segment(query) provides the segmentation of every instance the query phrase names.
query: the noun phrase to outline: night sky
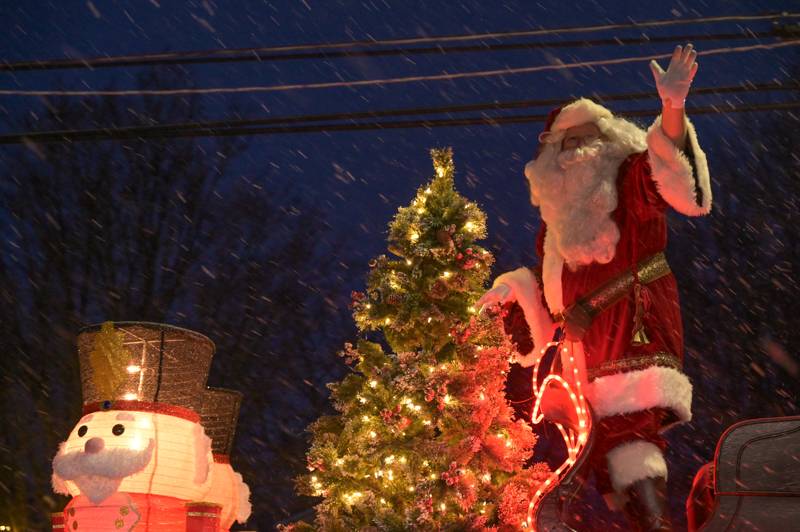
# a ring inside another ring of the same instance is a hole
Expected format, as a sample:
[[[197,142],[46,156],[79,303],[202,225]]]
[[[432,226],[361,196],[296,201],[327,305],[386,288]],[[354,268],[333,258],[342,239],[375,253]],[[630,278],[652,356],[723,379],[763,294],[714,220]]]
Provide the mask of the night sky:
[[[603,2],[519,1],[485,2],[477,0],[414,2],[367,1],[199,2],[97,1],[1,2],[0,57],[4,62],[339,42],[494,32],[729,15],[759,15],[797,9],[797,1]],[[452,145],[456,157],[456,185],[462,194],[478,202],[488,215],[488,246],[497,256],[496,274],[534,261],[533,241],[540,219],[529,203],[522,169],[533,154],[542,123],[249,136],[244,149],[227,170],[228,184],[246,179],[274,190],[289,218],[294,209],[314,208],[327,228],[319,236],[325,256],[319,254],[299,274],[338,308],[341,320],[347,324],[349,290],[362,288],[369,258],[385,251],[386,227],[397,208],[408,203],[417,188],[432,175],[428,149]],[[711,34],[771,31],[773,21],[763,20],[628,29],[477,42],[548,42],[615,37],[675,37],[673,42],[378,57],[361,57],[187,65],[183,67],[190,87],[200,88],[358,80],[512,68],[665,53],[688,40],[695,43],[700,66],[693,88],[791,80],[800,63],[797,46],[703,57],[704,50],[776,42],[776,38],[702,40]],[[646,61],[627,64],[449,81],[431,81],[371,87],[299,90],[285,92],[200,96],[200,119],[258,118],[558,98],[651,91],[651,99],[609,103],[612,111],[656,110],[661,106]],[[751,132],[793,111],[691,115],[694,106],[797,101],[795,92],[761,92],[690,96],[686,107],[709,159],[714,193],[725,205],[727,172],[750,162]],[[0,73],[0,89],[136,89],[136,77],[150,71],[151,66]],[[745,417],[743,411],[724,414],[700,437],[696,427],[683,427],[679,436],[694,453],[671,486],[677,520],[695,467],[711,458],[714,444],[726,423]],[[42,98],[0,96],[0,134],[15,133],[47,104]],[[335,369],[342,364],[334,352],[356,333],[351,323],[318,339],[318,364]],[[681,291],[702,290],[714,302],[713,291],[696,281],[703,278],[694,273],[691,286],[681,280],[681,269],[700,268],[671,246]],[[712,217],[687,223],[677,221],[683,243],[710,233]],[[0,181],[5,179],[24,148],[0,146]],[[796,401],[797,383],[768,361],[765,367],[789,385],[790,403]],[[696,379],[703,371],[697,355],[689,352],[687,371]],[[265,530],[279,515],[250,520]],[[790,235],[775,233],[768,237],[791,248]],[[4,206],[2,236],[10,235],[8,206]],[[748,415],[758,415],[759,397],[750,397]],[[547,114],[548,107],[504,113]],[[255,513],[272,505],[269,499],[257,499]],[[97,312],[85,318],[89,322],[108,318]],[[655,116],[636,119],[646,128]],[[774,207],[756,202],[756,212]],[[225,385],[236,389],[236,379],[229,377]],[[669,463],[682,460],[674,450]],[[259,225],[258,213],[253,213],[252,224]],[[780,339],[781,329],[770,333]]]

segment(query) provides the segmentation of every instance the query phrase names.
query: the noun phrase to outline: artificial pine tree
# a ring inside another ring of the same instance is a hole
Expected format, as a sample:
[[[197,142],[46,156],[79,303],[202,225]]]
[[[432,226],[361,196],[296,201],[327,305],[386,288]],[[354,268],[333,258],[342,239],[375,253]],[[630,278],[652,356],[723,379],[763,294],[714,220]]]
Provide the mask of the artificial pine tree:
[[[372,261],[366,291],[352,293],[354,317],[361,332],[381,331],[390,349],[388,353],[380,344],[361,339],[356,346],[348,344],[341,354],[354,371],[338,383],[329,385],[338,415],[321,417],[310,428],[314,438],[307,456],[309,473],[298,479],[300,493],[322,497],[314,525],[296,524],[291,529],[348,530],[513,530],[523,525],[531,492],[548,476],[543,463],[524,470],[536,440],[527,423],[515,419],[504,395],[504,383],[514,348],[503,331],[499,309],[478,315],[474,306],[489,278],[493,256],[474,242],[486,236],[484,213],[454,190],[452,150],[431,150],[436,174],[429,184],[419,189],[411,205],[400,209],[390,227],[388,248],[394,257],[382,255]]]

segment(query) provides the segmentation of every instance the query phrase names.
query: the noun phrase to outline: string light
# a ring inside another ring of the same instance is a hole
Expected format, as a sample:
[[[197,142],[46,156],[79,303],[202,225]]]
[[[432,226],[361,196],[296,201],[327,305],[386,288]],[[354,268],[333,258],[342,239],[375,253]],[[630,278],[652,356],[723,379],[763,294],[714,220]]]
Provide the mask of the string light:
[[[420,236],[418,232],[414,231],[412,231],[409,235],[410,240],[413,242],[419,241],[418,240]]]
[[[431,194],[432,191],[431,191],[430,187],[427,187],[424,192],[427,196],[427,194]]]
[[[558,480],[562,474],[575,463],[588,438],[589,428],[589,421],[585,398],[582,392],[582,386],[574,356],[568,347],[563,346],[561,351],[568,356],[570,368],[565,368],[565,375],[571,369],[575,391],[568,381],[559,375],[551,374],[546,376],[540,385],[533,381],[533,388],[536,399],[531,418],[533,424],[539,424],[544,417],[541,407],[542,397],[548,384],[552,382],[561,387],[566,391],[576,411],[578,422],[578,434],[573,429],[565,427],[559,423],[555,423],[567,447],[567,459],[544,481],[544,487],[538,488],[529,503],[527,519],[524,523],[524,528],[533,527],[536,505],[547,492],[558,484]],[[561,347],[561,342],[549,342],[544,349],[540,349],[540,356],[536,359],[534,364],[533,375],[538,375],[539,365],[548,347]]]
[[[451,272],[447,271],[444,271],[441,275],[442,277],[446,279],[450,277],[451,276]]]
[[[141,367],[137,365],[128,365],[126,369],[128,373],[133,374],[138,373],[141,371]]]
[[[464,226],[464,229],[468,231],[473,231],[475,228],[475,224],[471,221],[467,221]]]
[[[376,388],[378,384],[377,380],[373,380],[375,379],[369,381],[369,386],[374,389],[375,388]]]

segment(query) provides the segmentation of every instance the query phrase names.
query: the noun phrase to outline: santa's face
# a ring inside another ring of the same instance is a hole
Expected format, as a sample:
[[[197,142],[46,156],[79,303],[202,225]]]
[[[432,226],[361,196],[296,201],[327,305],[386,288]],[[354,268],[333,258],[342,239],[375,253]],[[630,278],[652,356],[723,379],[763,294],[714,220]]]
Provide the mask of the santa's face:
[[[99,503],[117,490],[124,479],[144,470],[151,460],[155,447],[154,427],[152,414],[126,411],[109,411],[89,414],[82,418],[62,445],[53,463],[54,473],[64,480],[73,482],[82,493],[95,503]]]
[[[572,268],[594,262],[607,263],[613,258],[616,245],[619,239],[619,230],[610,215],[617,205],[616,179],[620,162],[626,157],[623,149],[604,136],[595,124],[587,123],[567,129],[561,142],[548,145],[540,156],[526,165],[526,173],[531,187],[532,201],[540,207],[542,217],[548,225],[548,232],[553,235],[558,250],[567,264]]]
[[[565,130],[563,138],[561,142],[561,151],[574,150],[583,145],[588,145],[603,137],[599,128],[593,123],[588,123],[571,127]]]

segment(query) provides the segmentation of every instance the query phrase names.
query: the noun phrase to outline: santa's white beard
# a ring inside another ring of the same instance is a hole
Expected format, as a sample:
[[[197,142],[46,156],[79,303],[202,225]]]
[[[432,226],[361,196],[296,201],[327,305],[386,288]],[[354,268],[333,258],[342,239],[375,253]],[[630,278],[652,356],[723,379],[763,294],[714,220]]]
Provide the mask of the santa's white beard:
[[[531,183],[533,196],[537,198],[542,218],[547,224],[548,234],[555,238],[556,248],[571,269],[594,262],[605,264],[613,259],[617,242],[620,236],[618,228],[610,215],[616,209],[618,201],[616,183],[619,166],[625,156],[622,148],[614,143],[599,139],[586,146],[560,152],[544,170],[539,164]]]
[[[147,448],[143,450],[119,449],[108,449],[93,453],[78,451],[57,455],[53,461],[53,470],[61,479],[75,482],[83,495],[87,496],[92,503],[98,504],[116,492],[123,479],[144,469],[150,461],[153,453],[155,441],[151,439]]]

